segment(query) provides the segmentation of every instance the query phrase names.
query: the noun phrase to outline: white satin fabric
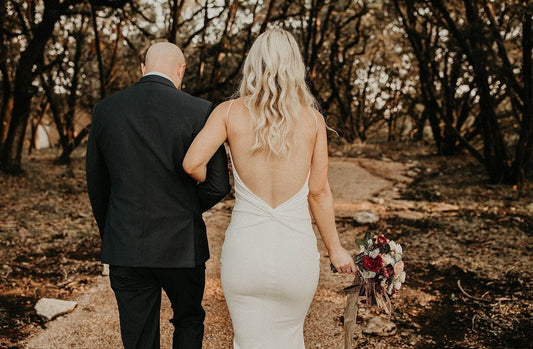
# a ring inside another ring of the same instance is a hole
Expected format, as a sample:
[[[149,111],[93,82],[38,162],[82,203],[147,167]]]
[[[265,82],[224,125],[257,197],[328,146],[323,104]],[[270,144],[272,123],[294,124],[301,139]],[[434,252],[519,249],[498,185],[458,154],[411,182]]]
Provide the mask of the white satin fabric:
[[[318,283],[319,273],[319,255],[308,206],[307,197],[309,191],[308,178],[300,190],[288,200],[274,208],[252,192],[241,179],[233,165],[236,198],[230,224],[226,232],[221,259],[221,278],[223,291],[229,308],[234,330],[234,339],[233,344],[235,349],[304,349],[303,324]]]

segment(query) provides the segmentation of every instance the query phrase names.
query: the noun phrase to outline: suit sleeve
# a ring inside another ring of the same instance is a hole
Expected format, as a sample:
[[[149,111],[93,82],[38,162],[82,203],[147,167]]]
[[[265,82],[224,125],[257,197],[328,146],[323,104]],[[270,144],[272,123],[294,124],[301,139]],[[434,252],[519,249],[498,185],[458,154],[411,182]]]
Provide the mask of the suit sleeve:
[[[197,188],[202,212],[206,211],[212,207],[226,196],[230,192],[231,188],[229,183],[228,160],[224,145],[222,145],[216,152],[207,164],[206,180],[203,182],[198,184]],[[206,120],[213,108],[212,104],[208,112],[205,117]]]
[[[93,112],[93,123],[91,126],[87,147],[86,162],[86,172],[88,192],[94,216],[96,220],[99,229],[100,235],[103,238],[107,215],[107,210],[109,202],[110,186],[110,176],[99,145],[99,129],[95,121]]]
[[[224,146],[222,145],[210,160],[207,165],[207,171],[206,180],[197,186],[202,211],[206,211],[212,207],[229,193],[231,189],[229,182],[228,164],[226,152]]]

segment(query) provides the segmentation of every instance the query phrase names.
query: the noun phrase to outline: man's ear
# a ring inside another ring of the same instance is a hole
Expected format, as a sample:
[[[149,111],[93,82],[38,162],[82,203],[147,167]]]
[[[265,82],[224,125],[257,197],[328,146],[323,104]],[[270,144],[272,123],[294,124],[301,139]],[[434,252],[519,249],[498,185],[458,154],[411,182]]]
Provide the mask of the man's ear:
[[[178,72],[180,76],[180,78],[183,78],[185,74],[186,68],[186,64],[183,64],[179,67]]]
[[[146,67],[144,63],[141,63],[141,68],[142,76],[143,76],[145,75]]]

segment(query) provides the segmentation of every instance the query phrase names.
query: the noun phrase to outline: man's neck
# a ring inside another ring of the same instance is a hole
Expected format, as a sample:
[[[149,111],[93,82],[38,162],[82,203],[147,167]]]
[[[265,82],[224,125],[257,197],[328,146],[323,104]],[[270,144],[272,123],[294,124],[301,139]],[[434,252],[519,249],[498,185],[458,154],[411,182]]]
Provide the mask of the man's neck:
[[[155,71],[150,71],[152,72],[148,72],[143,76],[154,75],[159,76],[167,79],[177,88],[179,89],[179,87],[175,86],[175,84],[170,77],[163,73]]]

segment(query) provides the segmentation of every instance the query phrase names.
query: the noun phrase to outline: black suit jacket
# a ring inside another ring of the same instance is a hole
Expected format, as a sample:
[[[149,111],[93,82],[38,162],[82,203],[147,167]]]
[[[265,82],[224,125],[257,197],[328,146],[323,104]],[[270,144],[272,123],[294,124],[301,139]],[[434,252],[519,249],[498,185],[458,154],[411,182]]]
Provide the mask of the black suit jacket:
[[[169,79],[155,75],[147,75],[136,84],[97,103],[93,111],[93,117],[87,149],[86,168],[89,197],[102,239],[102,262],[114,265],[140,267],[192,267],[204,263],[209,257],[206,229],[201,214],[223,198],[230,191],[226,152],[222,146],[208,163],[207,180],[199,185],[182,170],[182,160],[194,138],[203,126],[212,108],[211,103],[178,90]]]

